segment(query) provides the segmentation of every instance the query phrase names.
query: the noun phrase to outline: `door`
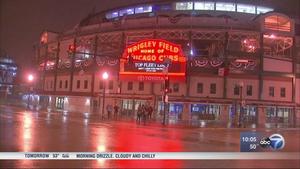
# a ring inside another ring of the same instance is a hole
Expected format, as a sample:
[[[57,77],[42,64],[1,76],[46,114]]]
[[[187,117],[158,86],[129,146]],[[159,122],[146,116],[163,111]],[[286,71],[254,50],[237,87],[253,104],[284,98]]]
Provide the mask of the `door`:
[[[57,97],[56,100],[56,108],[59,109],[64,109],[64,97]]]

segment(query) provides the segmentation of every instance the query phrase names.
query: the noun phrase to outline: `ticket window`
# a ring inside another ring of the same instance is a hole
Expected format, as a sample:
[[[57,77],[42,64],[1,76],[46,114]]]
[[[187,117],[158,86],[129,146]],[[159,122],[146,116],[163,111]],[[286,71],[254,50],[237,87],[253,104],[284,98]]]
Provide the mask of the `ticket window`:
[[[182,119],[183,107],[184,105],[181,103],[165,103],[167,104],[166,107],[169,106],[167,110],[166,109],[166,114],[167,114],[170,120],[180,120]],[[159,114],[157,114],[161,117],[163,117],[164,109],[164,104],[163,102],[159,102],[158,106],[158,110]]]
[[[200,104],[192,104],[191,109],[191,119],[194,120],[199,120],[200,118],[200,114],[205,114],[206,110],[206,105]]]
[[[129,100],[125,99],[127,100],[123,100],[123,102],[122,106],[123,110],[132,110],[133,108],[133,100],[129,99],[131,100],[127,99]]]
[[[257,112],[257,108],[256,106],[246,105],[243,109],[243,115],[244,121],[251,123],[256,123],[256,122],[257,116],[256,118]]]
[[[278,122],[281,123],[288,123],[289,115],[291,112],[292,111],[291,108],[277,108],[277,114]]]
[[[64,99],[65,101],[64,97],[57,97],[56,100],[56,108],[59,109],[64,109]]]
[[[281,107],[277,107],[273,106],[271,107],[267,107],[266,110],[267,114],[266,121],[269,123],[288,123],[289,119],[289,115],[292,113],[292,109],[291,108]]]
[[[169,106],[169,119],[180,120],[182,119],[183,105],[182,103],[170,103]]]
[[[192,104],[191,107],[191,119],[194,120],[215,120],[219,119],[220,113],[220,105],[216,105],[212,104],[211,105],[207,104]]]

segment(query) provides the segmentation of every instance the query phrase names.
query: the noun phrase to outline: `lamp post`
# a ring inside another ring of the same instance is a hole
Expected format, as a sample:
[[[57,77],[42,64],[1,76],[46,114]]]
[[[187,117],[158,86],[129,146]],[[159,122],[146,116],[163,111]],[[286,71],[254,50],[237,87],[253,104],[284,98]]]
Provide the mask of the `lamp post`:
[[[31,93],[33,89],[34,88],[30,85],[34,80],[34,76],[31,74],[30,73],[27,77],[27,78],[29,89],[27,103],[27,107],[29,110],[29,106]]]
[[[245,123],[241,121],[243,120],[243,89],[244,83],[242,82],[240,82],[239,87],[240,93],[239,91],[240,95],[240,108],[239,119],[239,123],[238,125],[240,128],[241,124],[241,123]]]
[[[163,62],[164,64],[164,69],[163,71],[165,75],[164,78],[164,83],[163,100],[163,107],[164,105],[163,114],[163,125],[167,124],[166,123],[166,112],[168,99],[168,95],[167,95],[169,91],[169,76],[168,78],[169,65],[171,64],[171,60],[170,59],[166,57]]]
[[[103,97],[102,112],[102,119],[104,119],[104,112],[105,98],[105,94],[106,84],[105,83],[109,76],[107,72],[105,72],[102,74],[103,86]]]

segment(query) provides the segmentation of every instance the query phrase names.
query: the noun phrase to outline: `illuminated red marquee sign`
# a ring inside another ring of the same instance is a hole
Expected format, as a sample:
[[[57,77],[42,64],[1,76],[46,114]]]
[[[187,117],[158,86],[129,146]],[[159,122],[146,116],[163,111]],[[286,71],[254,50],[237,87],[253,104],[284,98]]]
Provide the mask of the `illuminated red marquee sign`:
[[[181,46],[164,40],[158,39],[149,39],[141,41],[134,44],[127,46],[120,60],[120,70],[119,74],[121,80],[128,80],[151,81],[158,81],[163,80],[166,75],[173,81],[181,81],[185,80],[186,64],[186,59],[182,51]],[[169,60],[169,64],[166,63],[166,60]]]

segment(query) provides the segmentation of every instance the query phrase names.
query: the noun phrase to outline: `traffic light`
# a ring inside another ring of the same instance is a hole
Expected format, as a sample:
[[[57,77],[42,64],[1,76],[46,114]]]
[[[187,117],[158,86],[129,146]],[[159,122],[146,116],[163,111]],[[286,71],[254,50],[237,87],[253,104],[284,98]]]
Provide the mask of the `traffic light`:
[[[169,80],[168,76],[165,80],[165,89],[168,88],[169,88]]]
[[[71,54],[73,54],[75,51],[75,45],[74,44],[70,44],[68,49],[68,53]]]
[[[164,92],[166,93],[170,93],[171,91],[169,84],[171,83],[169,83],[169,79],[168,76],[165,80]]]

